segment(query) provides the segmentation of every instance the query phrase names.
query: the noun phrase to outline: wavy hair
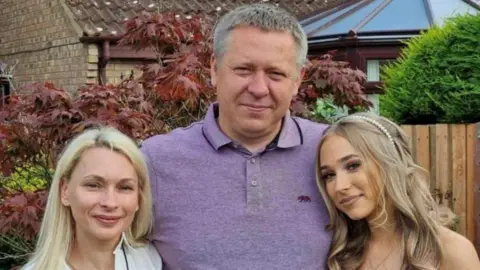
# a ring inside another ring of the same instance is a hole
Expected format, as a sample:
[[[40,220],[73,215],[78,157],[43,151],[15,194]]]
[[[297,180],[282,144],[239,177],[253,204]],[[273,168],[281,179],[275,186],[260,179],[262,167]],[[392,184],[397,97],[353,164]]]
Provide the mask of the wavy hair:
[[[443,256],[439,233],[440,226],[451,224],[453,213],[447,208],[441,208],[435,201],[429,190],[428,172],[416,164],[412,156],[408,138],[401,128],[393,122],[383,117],[370,113],[357,113],[343,118],[328,128],[324,133],[319,145],[317,155],[316,181],[320,192],[326,203],[331,221],[327,228],[333,231],[333,238],[327,262],[328,268],[333,270],[358,269],[364,262],[366,258],[366,248],[371,237],[369,225],[366,220],[353,220],[336,208],[326,191],[326,183],[320,178],[320,150],[327,137],[335,135],[344,138],[352,145],[368,168],[378,168],[378,182],[372,181],[373,186],[379,193],[376,219],[382,220],[381,224],[387,223],[386,205],[390,205],[394,208],[393,222],[402,234],[401,243],[404,256],[404,263],[410,270],[428,270],[439,269]],[[394,143],[393,145],[385,133],[378,126],[360,117],[366,117],[379,123],[390,135]],[[366,171],[371,175],[374,173]]]
[[[133,246],[140,246],[144,243],[153,223],[150,187],[147,168],[143,155],[134,141],[114,128],[106,127],[87,130],[72,140],[64,150],[58,161],[51,185],[35,251],[29,262],[35,270],[63,270],[65,261],[70,250],[74,236],[74,221],[70,209],[61,203],[61,181],[69,181],[72,173],[84,152],[89,149],[97,147],[102,147],[110,149],[127,157],[133,165],[139,180],[139,208],[129,229],[126,233],[127,243]]]

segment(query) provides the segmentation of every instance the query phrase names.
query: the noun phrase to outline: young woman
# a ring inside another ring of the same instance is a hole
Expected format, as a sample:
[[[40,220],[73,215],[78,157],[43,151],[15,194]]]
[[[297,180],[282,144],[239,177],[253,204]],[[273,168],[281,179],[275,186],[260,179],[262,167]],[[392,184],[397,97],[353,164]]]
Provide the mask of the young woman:
[[[82,269],[101,270],[135,270],[162,269],[162,261],[154,247],[145,241],[152,224],[152,206],[149,181],[146,165],[136,144],[128,137],[113,128],[101,128],[87,131],[77,137],[67,146],[58,163],[50,191],[35,253],[24,269],[33,270],[78,270]]]
[[[317,183],[320,191],[327,204],[331,220],[330,228],[333,232],[333,239],[328,260],[328,268],[334,270],[355,269],[368,270],[372,269],[447,270],[455,269],[470,270],[480,269],[480,263],[474,247],[467,239],[444,226],[451,222],[453,214],[446,209],[439,208],[429,191],[429,182],[423,169],[416,164],[413,160],[407,137],[397,125],[385,118],[369,113],[359,113],[345,117],[327,129],[319,145],[317,169]]]

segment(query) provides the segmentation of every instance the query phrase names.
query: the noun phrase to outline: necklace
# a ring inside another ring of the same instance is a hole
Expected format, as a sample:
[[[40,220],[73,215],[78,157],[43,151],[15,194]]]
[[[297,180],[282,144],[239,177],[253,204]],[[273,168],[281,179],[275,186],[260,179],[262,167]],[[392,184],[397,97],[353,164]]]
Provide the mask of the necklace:
[[[129,266],[128,261],[125,250],[123,243],[122,245],[122,249],[123,253],[126,266],[127,270],[129,270]]]
[[[369,258],[369,262],[370,266],[369,270],[375,270],[384,263],[397,248],[398,247],[398,243],[397,243],[394,248],[392,248],[390,252],[387,255],[377,266],[373,266],[373,264],[371,260]]]

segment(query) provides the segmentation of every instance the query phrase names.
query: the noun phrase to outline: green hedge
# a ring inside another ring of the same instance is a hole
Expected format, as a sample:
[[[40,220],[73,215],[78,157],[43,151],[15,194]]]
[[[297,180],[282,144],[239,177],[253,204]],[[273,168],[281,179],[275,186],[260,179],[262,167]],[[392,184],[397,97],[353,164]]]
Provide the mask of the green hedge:
[[[408,41],[398,60],[385,67],[383,75],[385,95],[380,96],[380,110],[381,114],[401,124],[459,123],[472,123],[480,121],[480,15],[472,15],[468,14],[449,18],[442,27],[435,26],[418,36]]]

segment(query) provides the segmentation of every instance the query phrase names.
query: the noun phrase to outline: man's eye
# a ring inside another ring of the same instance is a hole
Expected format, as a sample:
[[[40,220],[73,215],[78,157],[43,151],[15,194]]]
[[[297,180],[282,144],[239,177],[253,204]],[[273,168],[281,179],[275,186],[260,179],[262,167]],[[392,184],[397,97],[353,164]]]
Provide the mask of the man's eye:
[[[250,71],[248,68],[244,67],[239,67],[235,68],[235,71],[242,72],[246,72]]]
[[[285,74],[280,72],[272,72],[271,74],[275,76],[278,76],[285,77]]]

